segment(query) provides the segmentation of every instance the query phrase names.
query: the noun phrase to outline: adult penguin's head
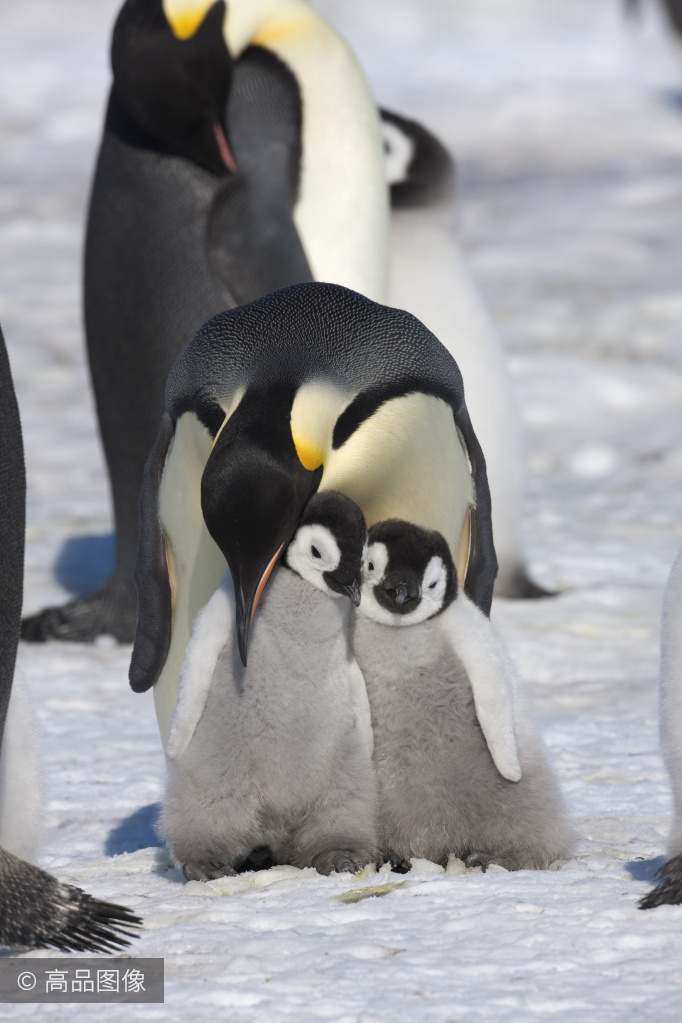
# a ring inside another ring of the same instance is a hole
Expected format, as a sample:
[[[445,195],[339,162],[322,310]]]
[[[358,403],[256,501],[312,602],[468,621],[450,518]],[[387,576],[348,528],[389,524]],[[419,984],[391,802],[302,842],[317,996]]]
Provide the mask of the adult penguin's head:
[[[170,150],[219,175],[236,170],[225,133],[225,109],[231,82],[232,60],[222,34],[227,5],[222,0],[126,0],[114,27],[111,55],[116,94],[128,113],[149,136]]]
[[[323,467],[312,470],[305,467],[298,456],[291,432],[290,414],[293,391],[283,386],[264,393],[248,392],[218,435],[202,476],[201,495],[202,513],[208,530],[227,561],[234,583],[238,643],[242,661],[246,665],[249,632],[261,594],[280,555],[294,535],[307,502],[318,488]]]

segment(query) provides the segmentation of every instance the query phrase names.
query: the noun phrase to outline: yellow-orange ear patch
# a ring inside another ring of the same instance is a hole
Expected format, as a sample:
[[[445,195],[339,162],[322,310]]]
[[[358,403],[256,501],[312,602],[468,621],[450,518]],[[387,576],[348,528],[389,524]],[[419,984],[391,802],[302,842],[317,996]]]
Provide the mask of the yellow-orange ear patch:
[[[175,37],[182,40],[190,39],[197,31],[209,9],[213,6],[216,0],[163,0],[163,11]]]
[[[294,442],[298,456],[300,461],[306,469],[313,471],[323,465],[324,461],[324,453],[315,445],[307,442],[299,438],[294,437]]]

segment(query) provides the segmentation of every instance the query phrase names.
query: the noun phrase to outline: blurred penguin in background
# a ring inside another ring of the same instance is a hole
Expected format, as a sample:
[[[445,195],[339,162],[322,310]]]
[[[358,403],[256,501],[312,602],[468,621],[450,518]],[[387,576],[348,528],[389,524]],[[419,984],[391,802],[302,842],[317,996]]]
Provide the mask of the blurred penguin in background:
[[[36,855],[43,809],[41,776],[33,718],[24,680],[15,667],[22,600],[25,520],[25,475],[20,421],[4,339],[0,330],[0,946],[7,948],[51,947],[64,951],[113,952],[130,943],[125,939],[141,921],[125,908],[92,898],[80,889],[61,883],[26,860]]]
[[[383,110],[382,125],[392,206],[389,303],[413,313],[437,336],[457,362],[462,374],[470,416],[485,455],[492,500],[493,529],[499,569],[495,587],[496,595],[510,597],[545,597],[549,593],[531,579],[526,569],[521,530],[525,481],[525,457],[520,419],[501,341],[462,260],[455,232],[455,168],[451,156],[439,141],[418,123]]]
[[[665,592],[662,617],[659,706],[661,743],[674,797],[674,818],[668,841],[668,859],[657,873],[660,884],[639,902],[640,908],[647,909],[664,904],[682,904],[682,549],[673,564]]]
[[[23,638],[92,641],[99,633],[110,633],[121,642],[133,640],[137,608],[133,576],[138,538],[138,500],[145,463],[163,410],[165,381],[171,365],[201,325],[216,313],[292,283],[319,280],[338,282],[380,301],[386,296],[388,199],[378,115],[364,77],[346,45],[305,0],[128,0],[117,18],[112,43],[113,80],[90,202],[85,255],[85,322],[89,360],[102,439],[111,481],[116,533],[116,565],[104,587],[61,607],[47,609],[23,622]]]

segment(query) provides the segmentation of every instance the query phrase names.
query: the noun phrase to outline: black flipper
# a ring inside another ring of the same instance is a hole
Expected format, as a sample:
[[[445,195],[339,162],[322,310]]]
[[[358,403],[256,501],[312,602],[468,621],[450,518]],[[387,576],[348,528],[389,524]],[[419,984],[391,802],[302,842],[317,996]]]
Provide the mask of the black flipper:
[[[293,218],[300,177],[302,108],[298,83],[286,65],[267,49],[255,46],[247,49],[235,66],[227,111],[227,124],[238,171],[222,183],[211,208],[208,225],[208,255],[213,271],[229,290],[236,304],[245,304],[286,285],[313,280]]]
[[[0,945],[10,948],[53,948],[67,952],[115,952],[131,943],[127,939],[133,936],[143,921],[124,907],[96,899],[74,886],[63,884],[46,872],[0,849]]]
[[[677,905],[682,903],[682,853],[667,860],[660,868],[654,877],[660,881],[658,885],[639,901],[638,906],[641,910],[651,909],[661,905],[668,904]]]
[[[142,922],[126,908],[95,899],[78,888],[63,884],[47,873],[0,848],[0,946],[11,948],[50,947],[65,951],[108,952],[129,944],[127,939]],[[0,747],[2,742],[15,667],[22,599],[25,520],[25,474],[20,420],[4,340],[0,330]]]
[[[174,426],[167,412],[162,419],[157,437],[146,464],[140,500],[140,540],[135,577],[138,594],[138,617],[129,675],[131,688],[136,692],[145,692],[157,681],[166,659],[171,638],[172,604],[165,541],[159,518],[159,488],[168,451],[174,435]]]

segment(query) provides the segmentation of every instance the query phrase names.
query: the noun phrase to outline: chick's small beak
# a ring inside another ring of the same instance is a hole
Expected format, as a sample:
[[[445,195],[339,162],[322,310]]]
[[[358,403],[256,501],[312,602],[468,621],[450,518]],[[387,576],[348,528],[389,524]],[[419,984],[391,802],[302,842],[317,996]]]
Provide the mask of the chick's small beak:
[[[360,605],[361,599],[361,590],[360,583],[356,576],[349,580],[346,578],[340,579],[332,573],[325,573],[323,577],[330,588],[334,591],[349,598],[356,608]]]

